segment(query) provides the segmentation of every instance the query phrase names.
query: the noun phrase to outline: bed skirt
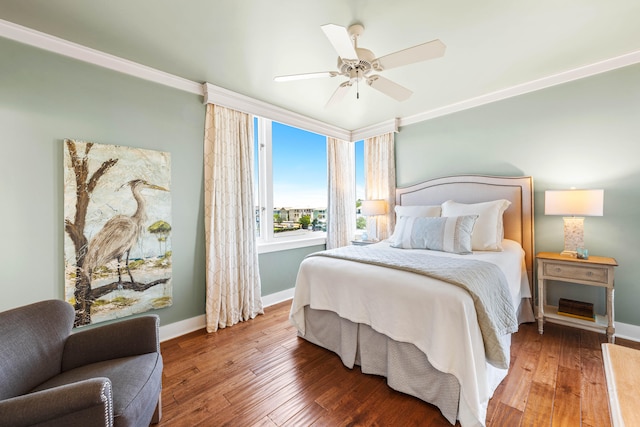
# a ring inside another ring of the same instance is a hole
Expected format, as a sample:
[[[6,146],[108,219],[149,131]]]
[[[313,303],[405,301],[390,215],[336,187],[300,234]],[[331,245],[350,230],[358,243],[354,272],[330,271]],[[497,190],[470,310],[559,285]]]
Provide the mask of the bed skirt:
[[[306,332],[304,336],[300,336],[310,342],[327,349],[339,355],[344,365],[350,369],[359,364],[363,373],[384,376],[392,389],[411,395],[436,406],[451,424],[455,424],[458,414],[460,391],[460,385],[455,376],[436,370],[429,362],[425,354],[412,344],[395,341],[375,331],[368,325],[354,323],[340,317],[334,312],[323,310],[315,310],[305,305],[305,314]]]

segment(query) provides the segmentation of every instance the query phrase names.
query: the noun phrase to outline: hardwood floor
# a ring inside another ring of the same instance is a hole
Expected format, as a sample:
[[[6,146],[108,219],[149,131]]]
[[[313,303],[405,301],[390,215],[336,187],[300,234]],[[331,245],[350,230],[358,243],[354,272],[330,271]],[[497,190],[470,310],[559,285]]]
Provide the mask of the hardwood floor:
[[[264,309],[266,314],[212,334],[199,331],[162,343],[161,348],[165,364],[162,395],[163,413],[161,426],[450,426],[436,408],[415,398],[390,389],[382,377],[362,374],[358,368],[348,370],[336,355],[297,337],[295,328],[288,323],[290,301]],[[607,392],[600,345],[605,339],[604,335],[551,324],[545,325],[545,334],[539,335],[535,324],[526,324],[513,336],[511,370],[495,392],[488,409],[487,426],[610,426]],[[638,348],[640,344],[618,339],[616,343]]]

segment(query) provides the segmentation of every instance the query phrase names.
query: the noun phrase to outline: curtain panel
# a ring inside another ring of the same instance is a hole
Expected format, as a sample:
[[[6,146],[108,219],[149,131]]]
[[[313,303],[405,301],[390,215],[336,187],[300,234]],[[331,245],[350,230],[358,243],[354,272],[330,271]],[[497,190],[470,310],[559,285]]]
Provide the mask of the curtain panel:
[[[355,170],[355,147],[352,143],[327,136],[328,187],[328,202],[327,237],[326,248],[330,249],[349,245],[355,234],[356,227],[355,223],[356,217]]]
[[[255,230],[255,216],[253,176],[253,129],[251,115],[211,104],[207,104],[204,145],[204,183],[206,259],[206,326],[209,333],[255,317],[263,312]]]
[[[387,201],[387,214],[374,216],[367,223],[376,228],[376,233],[379,240],[384,240],[392,235],[395,225],[395,200],[396,180],[395,159],[394,132],[365,139],[364,144],[365,176],[365,200],[381,199]]]

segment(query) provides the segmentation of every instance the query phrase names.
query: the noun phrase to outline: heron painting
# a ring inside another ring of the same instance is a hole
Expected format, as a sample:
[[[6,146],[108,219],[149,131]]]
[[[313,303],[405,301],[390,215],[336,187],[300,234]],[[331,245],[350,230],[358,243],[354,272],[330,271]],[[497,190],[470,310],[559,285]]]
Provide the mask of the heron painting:
[[[170,154],[165,152],[87,142],[67,139],[64,143],[65,284],[65,297],[76,309],[76,327],[172,305],[171,267],[171,233]]]

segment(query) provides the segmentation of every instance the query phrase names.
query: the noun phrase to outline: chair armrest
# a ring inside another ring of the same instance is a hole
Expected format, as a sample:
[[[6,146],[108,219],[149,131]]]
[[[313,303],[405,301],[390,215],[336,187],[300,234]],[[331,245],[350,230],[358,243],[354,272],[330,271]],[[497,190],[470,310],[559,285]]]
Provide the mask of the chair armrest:
[[[145,316],[121,321],[71,334],[66,341],[63,353],[62,366],[62,372],[84,365],[117,358],[133,356],[156,352],[160,352],[159,339],[159,317],[155,315],[147,315]]]
[[[111,384],[108,378],[98,377],[11,398],[0,401],[0,427],[21,427],[44,423],[48,426],[88,425],[95,426],[113,426],[113,412]]]

